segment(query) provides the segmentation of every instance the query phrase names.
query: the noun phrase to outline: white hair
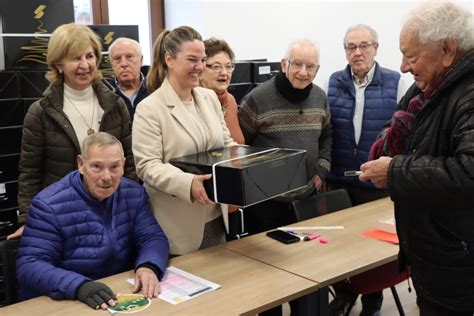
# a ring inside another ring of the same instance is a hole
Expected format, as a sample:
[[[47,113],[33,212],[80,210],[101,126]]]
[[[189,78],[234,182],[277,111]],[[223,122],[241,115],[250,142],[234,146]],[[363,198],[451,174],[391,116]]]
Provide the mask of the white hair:
[[[410,12],[409,16],[404,24],[403,29],[413,33],[421,44],[425,44],[438,42],[444,39],[453,39],[457,40],[459,47],[462,51],[468,51],[474,48],[474,31],[473,14],[468,10],[450,1],[434,0],[424,2]]]
[[[313,46],[316,50],[316,64],[320,65],[320,59],[319,48],[318,44],[314,41],[310,39],[306,38],[302,38],[304,39],[299,39],[291,42],[288,47],[284,56],[285,59],[289,59],[291,50],[294,46],[298,44],[305,45]]]
[[[116,44],[124,42],[130,43],[134,44],[134,45],[136,48],[137,54],[138,52],[140,56],[143,56],[142,50],[140,45],[136,40],[129,38],[123,37],[119,37],[109,46],[108,51],[109,56],[111,56],[111,53]]]
[[[344,47],[346,46],[347,42],[347,38],[349,34],[350,33],[357,30],[368,30],[372,38],[373,43],[379,44],[378,43],[378,34],[374,28],[368,25],[364,24],[358,24],[356,25],[350,26],[347,30],[344,37],[343,43]]]

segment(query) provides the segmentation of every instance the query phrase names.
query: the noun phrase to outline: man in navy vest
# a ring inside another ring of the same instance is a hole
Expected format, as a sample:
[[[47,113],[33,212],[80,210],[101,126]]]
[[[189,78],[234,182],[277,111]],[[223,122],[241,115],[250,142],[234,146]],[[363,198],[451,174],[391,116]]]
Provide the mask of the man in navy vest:
[[[136,105],[149,95],[145,82],[146,82],[145,77],[141,72],[141,68],[143,64],[143,56],[141,48],[138,42],[129,38],[122,37],[116,39],[109,47],[108,51],[110,60],[115,77],[111,82],[117,93],[125,102],[129,111],[131,121],[133,121]]]
[[[396,108],[397,103],[405,93],[407,88],[399,73],[382,67],[374,60],[379,45],[377,32],[370,26],[361,24],[353,26],[348,29],[344,38],[344,47],[348,64],[346,68],[331,75],[328,83],[327,92],[333,131],[332,158],[331,172],[328,178],[328,182],[330,189],[344,188],[349,192],[353,206],[387,196],[387,191],[375,188],[373,184],[359,181],[358,177],[350,177],[344,176],[344,171],[359,170],[360,165],[368,161],[368,157],[371,146],[384,125],[391,117]],[[334,315],[342,315],[344,311],[356,298],[354,294],[347,290],[340,283],[341,287],[336,286],[336,299],[329,305]],[[383,300],[382,291],[362,296],[363,308],[361,315],[378,315]]]

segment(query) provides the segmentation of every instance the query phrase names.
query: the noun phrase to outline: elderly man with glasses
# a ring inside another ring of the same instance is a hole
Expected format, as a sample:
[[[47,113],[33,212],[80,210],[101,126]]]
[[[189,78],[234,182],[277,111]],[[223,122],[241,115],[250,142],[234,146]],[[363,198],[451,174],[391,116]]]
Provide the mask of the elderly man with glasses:
[[[125,102],[129,111],[131,121],[133,121],[136,106],[149,94],[145,84],[145,77],[141,72],[141,68],[143,64],[143,56],[141,48],[138,42],[130,38],[120,37],[115,40],[109,47],[108,51],[110,60],[115,77],[111,82],[116,91],[115,91]]]
[[[327,92],[331,113],[331,120],[333,128],[332,165],[331,172],[328,177],[328,184],[330,189],[344,188],[348,191],[353,205],[361,204],[387,196],[387,191],[375,188],[372,183],[362,182],[356,177],[343,176],[345,171],[358,170],[360,165],[368,161],[370,148],[386,121],[390,119],[396,108],[398,102],[407,90],[408,84],[401,77],[399,73],[382,67],[374,60],[379,46],[377,33],[371,26],[359,24],[348,28],[344,38],[344,47],[348,64],[346,68],[331,75],[328,83]],[[336,299],[329,305],[333,315],[343,315],[345,309],[349,308],[355,300],[357,296],[347,289],[342,282],[335,285]],[[363,309],[361,315],[378,315],[383,299],[382,292],[362,295]]]
[[[301,39],[290,44],[284,57],[281,61],[281,71],[273,78],[255,88],[243,99],[239,113],[239,122],[243,132],[246,144],[253,146],[295,148],[307,150],[307,174],[308,186],[301,192],[297,192],[301,195],[311,194],[324,188],[324,180],[330,169],[331,149],[331,130],[330,115],[325,92],[313,82],[319,68],[319,50],[315,43],[307,39]],[[245,209],[245,227],[249,233],[256,233],[288,224],[296,221],[295,215],[290,206],[288,197],[278,197],[278,198],[263,202]],[[299,309],[292,304],[292,315],[297,315]]]

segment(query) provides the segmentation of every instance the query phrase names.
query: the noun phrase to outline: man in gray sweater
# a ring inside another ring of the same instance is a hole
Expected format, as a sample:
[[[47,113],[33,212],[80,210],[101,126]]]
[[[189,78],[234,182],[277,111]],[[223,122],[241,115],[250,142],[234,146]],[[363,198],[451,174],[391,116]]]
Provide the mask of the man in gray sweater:
[[[319,51],[315,43],[307,39],[294,41],[290,44],[284,57],[281,61],[281,72],[271,79],[255,88],[243,99],[239,114],[239,122],[245,137],[246,143],[251,146],[302,149],[307,151],[307,171],[308,187],[306,191],[322,190],[324,186],[324,180],[330,169],[332,137],[329,109],[325,92],[313,82],[319,68]],[[245,209],[245,225],[249,233],[257,233],[296,221],[293,211],[289,207],[288,203],[280,203],[278,198]]]
[[[284,57],[281,61],[281,72],[271,79],[255,88],[243,99],[239,114],[239,121],[247,144],[252,146],[302,149],[307,151],[307,176],[308,184],[306,188],[297,194],[304,195],[323,190],[325,186],[325,178],[330,169],[332,138],[330,118],[330,113],[325,92],[313,82],[319,68],[319,50],[315,43],[307,39],[294,41],[290,44]],[[282,196],[245,208],[245,226],[247,231],[252,234],[286,225],[297,221],[288,197]],[[313,314],[317,298],[317,293],[313,293],[300,299],[290,302],[292,315],[300,315]],[[279,315],[281,311],[280,307],[265,312],[265,315]]]

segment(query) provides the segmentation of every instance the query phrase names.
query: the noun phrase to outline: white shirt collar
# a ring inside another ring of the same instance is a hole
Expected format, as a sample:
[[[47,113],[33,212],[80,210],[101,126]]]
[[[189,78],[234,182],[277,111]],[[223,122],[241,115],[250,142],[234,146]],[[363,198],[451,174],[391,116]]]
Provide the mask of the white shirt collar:
[[[363,87],[369,84],[372,80],[374,76],[375,71],[375,67],[376,63],[374,62],[371,68],[367,74],[365,78],[366,79],[364,83],[360,84],[359,81],[358,77],[356,76],[352,70],[352,67],[351,70],[352,78],[354,82],[354,84],[360,87]]]

